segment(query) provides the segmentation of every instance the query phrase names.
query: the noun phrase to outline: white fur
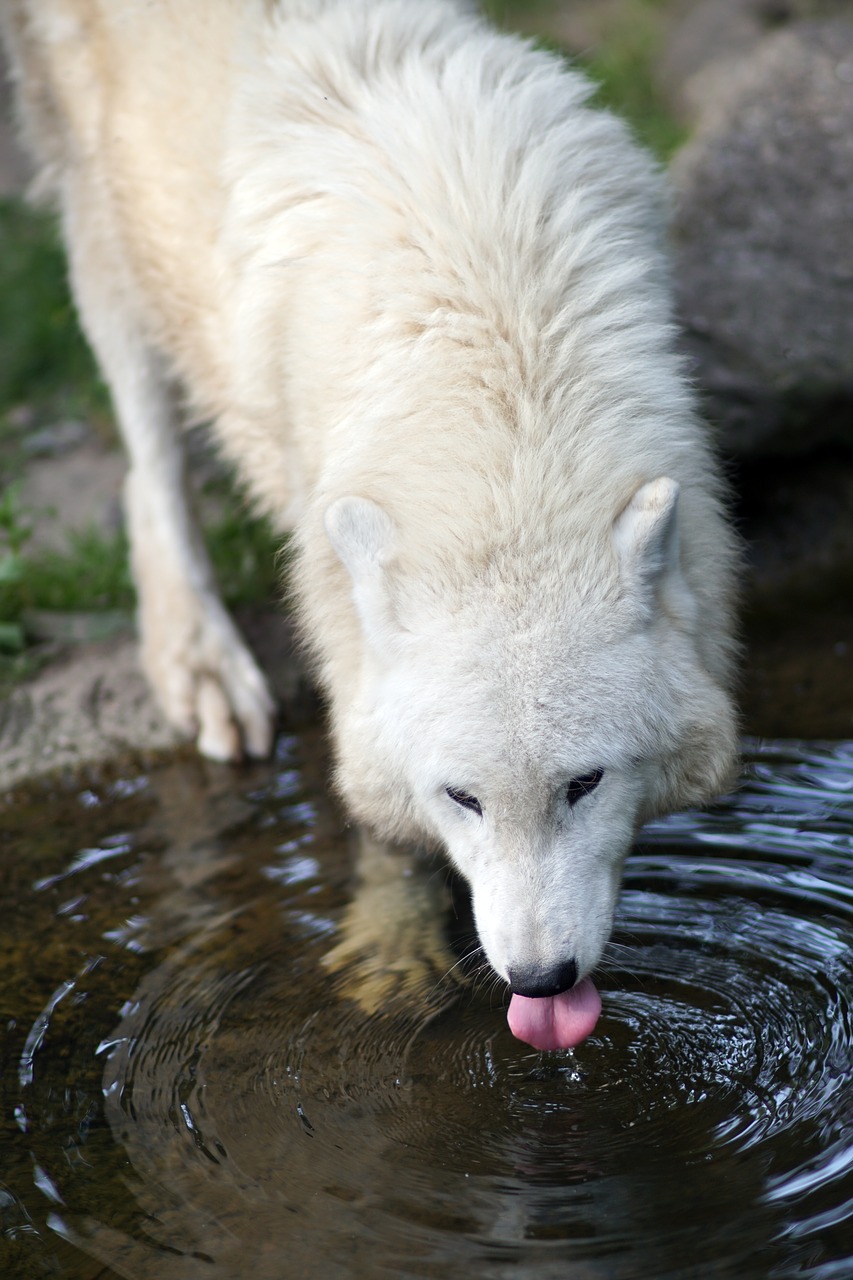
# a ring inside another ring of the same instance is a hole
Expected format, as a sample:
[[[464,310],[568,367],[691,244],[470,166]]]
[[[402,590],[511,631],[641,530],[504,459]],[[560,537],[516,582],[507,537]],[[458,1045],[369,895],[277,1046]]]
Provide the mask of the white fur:
[[[5,27],[20,70],[25,127],[60,203],[81,315],[110,382],[130,455],[129,514],[146,667],[167,710],[215,756],[268,749],[272,707],[262,678],[219,602],[184,494],[171,384],[213,428],[259,505],[296,536],[296,592],[307,644],[329,701],[339,786],[355,816],[384,839],[442,844],[471,883],[482,941],[495,970],[550,968],[573,956],[582,975],[597,963],[609,932],[622,859],[639,822],[653,813],[710,796],[727,778],[733,761],[731,590],[734,554],[709,450],[673,349],[658,173],[616,119],[587,107],[588,83],[554,57],[498,32],[454,0],[6,0]],[[603,768],[598,788],[569,808],[567,782]],[[447,786],[476,795],[483,815],[453,803]]]

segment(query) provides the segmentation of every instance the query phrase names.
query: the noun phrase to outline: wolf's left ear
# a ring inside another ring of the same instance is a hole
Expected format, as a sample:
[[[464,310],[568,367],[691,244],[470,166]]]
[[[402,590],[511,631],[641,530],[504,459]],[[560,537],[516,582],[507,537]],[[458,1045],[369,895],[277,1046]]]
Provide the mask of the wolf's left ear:
[[[633,590],[643,611],[650,612],[659,597],[685,622],[690,622],[695,611],[691,594],[682,574],[680,563],[678,500],[679,486],[676,481],[664,476],[643,484],[616,518],[613,525],[614,545],[625,582]]]
[[[324,515],[324,528],[332,546],[351,578],[353,599],[366,639],[378,656],[388,655],[399,631],[393,612],[386,571],[396,549],[396,529],[391,519],[379,505],[369,499],[349,496],[337,500],[329,506]]]

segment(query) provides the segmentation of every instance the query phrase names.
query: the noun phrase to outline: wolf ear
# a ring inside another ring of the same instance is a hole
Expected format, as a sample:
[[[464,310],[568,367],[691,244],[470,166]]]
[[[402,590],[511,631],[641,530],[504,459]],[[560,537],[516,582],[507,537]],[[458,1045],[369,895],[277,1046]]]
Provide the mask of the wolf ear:
[[[665,604],[683,620],[687,622],[694,612],[691,594],[681,572],[680,561],[678,506],[679,484],[668,477],[658,477],[639,488],[613,523],[613,541],[625,581],[636,594],[644,612],[651,612],[656,597],[663,597]]]
[[[396,529],[391,519],[379,505],[368,499],[350,496],[335,500],[324,514],[324,528],[332,546],[351,578],[353,600],[368,643],[379,656],[388,655],[399,632],[394,615],[388,588],[386,569],[396,548]]]

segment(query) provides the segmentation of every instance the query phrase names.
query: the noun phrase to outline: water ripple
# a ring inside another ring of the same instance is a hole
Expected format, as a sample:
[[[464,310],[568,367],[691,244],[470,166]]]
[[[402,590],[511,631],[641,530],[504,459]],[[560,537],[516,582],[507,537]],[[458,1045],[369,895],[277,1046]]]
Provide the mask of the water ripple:
[[[9,1149],[21,1153],[10,1198],[15,1248],[44,1248],[36,1266],[73,1277],[81,1253],[138,1280],[316,1275],[640,1280],[694,1278],[841,1280],[853,1267],[853,744],[749,743],[743,785],[715,808],[651,824],[628,862],[616,932],[599,977],[605,1005],[595,1035],[573,1052],[541,1055],[512,1039],[505,1025],[505,993],[486,979],[465,989],[450,1008],[426,999],[390,1017],[364,1010],[327,966],[354,903],[353,867],[334,815],[292,741],[268,777],[256,770],[238,804],[220,792],[211,803],[186,803],[187,774],[149,774],[145,795],[161,794],[165,820],[127,835],[118,792],[79,807],[91,816],[116,806],[113,831],[101,830],[43,874],[22,902],[34,941],[47,912],[51,945],[34,962],[41,983],[12,1037]],[[120,858],[133,858],[132,875],[104,874]],[[418,889],[412,878],[400,900],[410,910]]]

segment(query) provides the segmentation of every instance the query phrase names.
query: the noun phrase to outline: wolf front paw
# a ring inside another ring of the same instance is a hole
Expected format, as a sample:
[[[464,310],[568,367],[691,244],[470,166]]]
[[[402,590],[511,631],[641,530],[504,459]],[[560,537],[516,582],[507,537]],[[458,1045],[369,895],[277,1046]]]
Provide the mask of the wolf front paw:
[[[184,735],[196,738],[198,750],[210,759],[235,762],[245,755],[262,758],[271,753],[277,709],[265,678],[224,609],[217,603],[203,619],[177,626],[173,618],[168,629],[143,625],[142,662],[168,720]]]

